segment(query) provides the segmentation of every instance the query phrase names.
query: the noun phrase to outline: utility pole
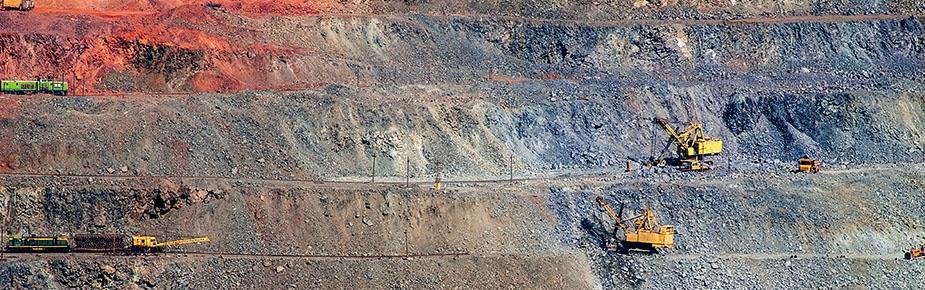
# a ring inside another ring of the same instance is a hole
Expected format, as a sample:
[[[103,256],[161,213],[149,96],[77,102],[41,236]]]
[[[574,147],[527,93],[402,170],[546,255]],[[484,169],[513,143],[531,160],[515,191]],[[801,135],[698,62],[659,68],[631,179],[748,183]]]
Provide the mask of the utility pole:
[[[410,157],[406,157],[406,188],[410,188],[410,178],[411,174],[410,169]]]
[[[434,186],[434,190],[437,192],[441,191],[443,188],[443,182],[441,178],[442,174],[442,166],[439,160],[436,163],[436,169],[437,173],[436,174]]]
[[[5,208],[6,206],[6,213],[3,218],[2,223],[2,230],[0,230],[0,241],[6,241],[4,236],[8,229],[8,222],[12,212],[12,208],[10,206],[10,202],[12,199],[12,194],[7,187],[7,198]],[[0,261],[4,261],[6,260],[4,256],[5,251],[0,251]],[[11,277],[12,279],[12,274]]]
[[[513,151],[512,151],[509,156],[510,156],[509,163],[509,182],[512,183],[513,183]]]
[[[514,136],[514,125],[512,124],[509,131],[509,135],[511,143],[510,153],[509,158],[509,183],[513,183],[513,155],[515,151]]]
[[[372,174],[372,183],[375,183],[376,173],[376,157],[378,157],[374,154],[373,153]]]
[[[406,256],[410,256],[409,246],[408,239],[408,235],[407,228],[404,232],[405,237],[404,241],[405,245],[405,254]]]
[[[655,158],[655,151],[656,143],[655,132],[655,128],[654,124],[650,124],[650,147],[650,156],[651,158]]]

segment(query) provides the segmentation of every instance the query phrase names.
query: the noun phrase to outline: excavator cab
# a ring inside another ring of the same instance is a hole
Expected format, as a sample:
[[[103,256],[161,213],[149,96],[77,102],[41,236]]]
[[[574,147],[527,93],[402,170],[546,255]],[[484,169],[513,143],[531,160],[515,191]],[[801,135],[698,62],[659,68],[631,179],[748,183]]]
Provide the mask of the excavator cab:
[[[132,236],[132,247],[137,248],[155,248],[158,243],[157,242],[156,237],[150,236]]]
[[[137,254],[145,254],[153,252],[160,252],[161,248],[158,245],[157,239],[153,236],[131,236],[132,243],[131,244],[131,249]]]
[[[692,143],[690,147],[686,148],[685,156],[709,156],[721,154],[723,145],[721,140],[713,138],[709,138],[701,136],[698,136]]]

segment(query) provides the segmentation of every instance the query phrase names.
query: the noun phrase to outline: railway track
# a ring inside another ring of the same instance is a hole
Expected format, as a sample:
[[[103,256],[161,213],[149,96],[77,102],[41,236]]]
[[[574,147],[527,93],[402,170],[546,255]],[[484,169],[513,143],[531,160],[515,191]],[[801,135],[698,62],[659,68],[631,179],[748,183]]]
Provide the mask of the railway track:
[[[96,174],[63,174],[41,173],[17,173],[0,173],[0,177],[41,178],[72,178],[87,179],[91,178],[103,180],[134,180],[157,179],[176,179],[199,180],[252,182],[256,183],[265,182],[277,182],[300,183],[319,185],[339,185],[402,185],[408,184],[419,185],[426,185],[433,184],[433,181],[415,180],[407,182],[401,181],[375,181],[324,180],[316,179],[282,178],[227,177],[223,176],[185,175],[118,175]],[[504,178],[492,179],[450,180],[443,180],[442,183],[461,184],[483,184],[549,180],[588,177],[606,175],[606,172],[566,173],[533,177]]]
[[[108,174],[66,174],[15,172],[0,173],[0,177],[39,178],[59,178],[113,180],[136,180],[159,179],[192,180],[261,183],[282,183],[305,184],[316,186],[328,186],[347,185],[370,186],[433,185],[433,180],[392,181],[398,177],[392,177],[388,180],[369,181],[291,178],[234,177],[222,176],[194,175],[130,175]],[[539,173],[532,177],[527,177],[484,179],[471,179],[441,180],[445,184],[473,185],[484,184],[495,184],[517,182],[555,181],[574,179],[582,179],[596,177],[617,177],[628,175],[621,170],[611,169],[602,169],[600,170],[578,171],[567,171]],[[896,169],[900,164],[863,165],[846,168],[838,168],[824,169],[821,174],[831,175],[876,172],[888,169]],[[715,170],[720,177],[725,173],[748,173],[748,171],[726,170]],[[661,173],[668,176],[676,173]],[[918,163],[908,163],[908,165],[918,165]]]
[[[394,259],[439,258],[454,258],[472,256],[469,252],[421,253],[392,254],[335,255],[333,254],[270,254],[248,253],[218,252],[196,251],[175,251],[152,253],[142,255],[136,254],[130,250],[126,249],[104,250],[91,250],[81,249],[64,252],[3,252],[5,258],[12,259],[46,257],[67,257],[76,256],[99,257],[181,257],[189,256],[193,257],[210,258],[214,257],[248,259],[271,259],[322,260],[371,260]]]
[[[450,258],[468,256],[472,256],[467,252],[430,253],[391,254],[357,255],[331,255],[309,254],[246,254],[238,253],[214,252],[178,251],[180,252],[166,252],[158,254],[175,255],[206,256],[206,257],[215,256],[238,258],[271,258],[294,259],[333,260],[359,260],[382,259],[398,259],[421,258]]]
[[[775,253],[728,253],[711,255],[701,254],[688,254],[666,255],[666,259],[673,260],[698,260],[706,258],[736,259],[755,260],[775,260],[798,259],[822,259],[826,258],[837,259],[866,260],[894,260],[903,259],[902,254],[856,254],[834,253],[800,253],[779,252]]]
[[[168,258],[175,257],[252,259],[314,260],[375,260],[398,259],[439,259],[469,257],[493,257],[516,256],[520,254],[508,254],[486,253],[474,254],[467,252],[426,253],[390,254],[337,255],[331,254],[270,254],[194,251],[172,251],[137,255],[126,249],[120,249],[116,251],[108,250],[81,250],[66,252],[4,252],[4,257],[9,260],[81,256],[86,257]],[[901,254],[856,254],[834,253],[802,253],[777,252],[773,253],[732,253],[710,254],[668,254],[650,256],[646,255],[640,257],[647,257],[663,259],[674,261],[699,260],[710,258],[741,260],[777,260],[800,259],[837,259],[860,260],[878,260],[883,261],[904,259]],[[628,255],[624,257],[633,257],[636,255]]]

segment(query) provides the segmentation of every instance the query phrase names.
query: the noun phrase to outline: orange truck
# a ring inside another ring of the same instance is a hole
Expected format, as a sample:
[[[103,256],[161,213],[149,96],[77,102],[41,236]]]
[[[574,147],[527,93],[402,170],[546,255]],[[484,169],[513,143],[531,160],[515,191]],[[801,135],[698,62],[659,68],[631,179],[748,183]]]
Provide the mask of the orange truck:
[[[33,0],[0,0],[2,3],[2,10],[19,10],[26,11],[30,10],[34,8],[35,4]]]
[[[921,258],[921,257],[925,256],[925,243],[920,246],[915,248],[913,248],[909,251],[905,253],[905,258],[910,260],[915,259]]]

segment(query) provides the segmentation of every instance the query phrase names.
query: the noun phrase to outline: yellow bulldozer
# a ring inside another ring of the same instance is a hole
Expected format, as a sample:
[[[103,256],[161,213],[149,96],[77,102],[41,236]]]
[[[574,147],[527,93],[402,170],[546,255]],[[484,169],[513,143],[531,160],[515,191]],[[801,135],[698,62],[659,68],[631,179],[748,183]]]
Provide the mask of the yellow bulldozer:
[[[2,10],[16,10],[27,11],[32,10],[35,6],[34,0],[0,0],[2,3]]]
[[[608,240],[607,249],[613,251],[620,251],[626,253],[632,250],[637,250],[649,252],[655,252],[659,249],[670,248],[673,246],[675,232],[675,227],[670,225],[658,226],[654,212],[650,209],[646,208],[640,213],[628,218],[622,218],[623,207],[621,203],[620,213],[615,212],[609,204],[605,201],[603,197],[599,196],[595,199],[598,204],[615,222],[615,231],[619,228],[623,233],[623,238],[619,240],[619,245]],[[632,221],[632,230],[625,224]],[[614,239],[617,240],[617,233],[614,232]]]
[[[168,242],[158,242],[157,238],[153,236],[140,235],[131,237],[132,241],[131,246],[132,251],[136,253],[141,253],[160,252],[166,247],[189,244],[209,242],[210,241],[208,237],[203,237],[170,241]]]
[[[665,119],[656,118],[655,122],[660,125],[671,138],[670,142],[666,145],[665,149],[674,144],[676,145],[679,164],[679,169],[683,171],[701,171],[710,169],[712,166],[712,162],[703,160],[705,156],[721,155],[723,145],[721,139],[706,136],[702,124],[694,122],[690,124],[682,130],[681,128],[676,129]],[[663,164],[665,163],[661,155],[655,159],[657,164]]]

